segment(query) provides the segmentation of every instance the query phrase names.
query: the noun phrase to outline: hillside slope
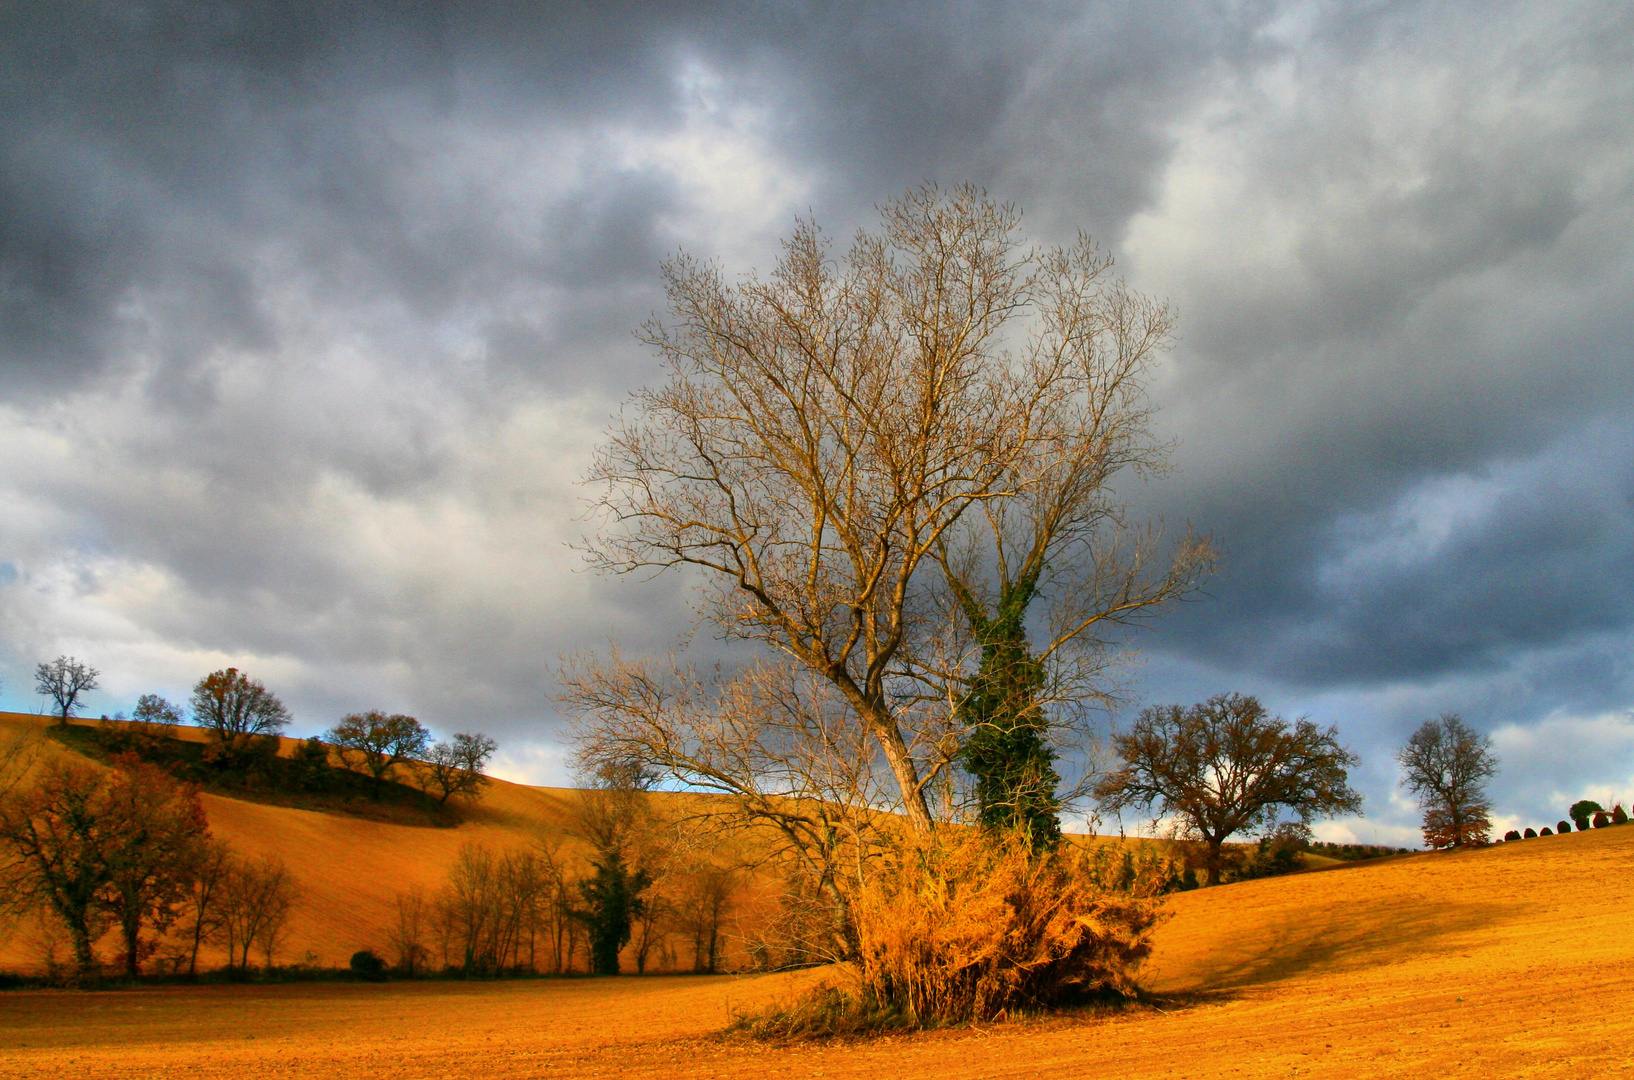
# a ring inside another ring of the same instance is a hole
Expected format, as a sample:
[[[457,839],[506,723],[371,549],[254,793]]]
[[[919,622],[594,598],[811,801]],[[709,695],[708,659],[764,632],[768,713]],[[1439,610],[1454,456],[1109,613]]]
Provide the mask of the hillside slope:
[[[401,825],[206,794],[201,796],[212,832],[246,856],[277,855],[286,861],[302,892],[286,943],[279,953],[285,963],[312,957],[319,966],[343,966],[358,948],[386,951],[386,933],[396,920],[396,895],[419,886],[432,893],[441,886],[461,846],[474,841],[501,850],[547,843],[576,851],[577,843],[568,832],[574,794],[573,790],[524,786],[492,778],[479,803],[465,812],[463,821],[453,828]],[[0,941],[0,970],[32,970],[38,966],[38,952],[26,927],[20,927]],[[0,712],[0,731],[33,733],[49,727],[50,718]],[[207,950],[200,959],[212,967],[223,959],[218,950]],[[65,754],[70,752],[48,741],[46,753]]]
[[[715,1039],[733,1009],[787,995],[819,973],[774,976],[187,988],[94,993],[9,991],[0,1010],[0,1076],[44,1075],[370,1077],[439,1075],[571,1078],[585,1076],[757,1078],[772,1075],[1019,1078],[1043,1075],[1142,1078],[1374,1077],[1606,1077],[1626,1075],[1634,1037],[1634,948],[1627,930],[1634,908],[1625,886],[1634,858],[1634,828],[1616,828],[1456,854],[1412,856],[1193,892],[1174,898],[1148,973],[1151,986],[1175,996],[1160,1008],[952,1030],[865,1043],[771,1047]]]

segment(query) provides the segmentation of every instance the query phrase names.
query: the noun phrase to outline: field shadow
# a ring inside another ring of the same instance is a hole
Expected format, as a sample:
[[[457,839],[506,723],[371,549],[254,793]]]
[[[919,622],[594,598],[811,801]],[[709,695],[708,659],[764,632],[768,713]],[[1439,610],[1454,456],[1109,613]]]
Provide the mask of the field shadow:
[[[1455,937],[1494,926],[1515,914],[1514,906],[1497,903],[1437,902],[1400,898],[1378,907],[1361,910],[1351,907],[1313,910],[1274,924],[1252,940],[1236,942],[1233,949],[1219,951],[1193,968],[1191,984],[1179,993],[1204,995],[1275,982],[1310,973],[1355,970],[1446,951]]]

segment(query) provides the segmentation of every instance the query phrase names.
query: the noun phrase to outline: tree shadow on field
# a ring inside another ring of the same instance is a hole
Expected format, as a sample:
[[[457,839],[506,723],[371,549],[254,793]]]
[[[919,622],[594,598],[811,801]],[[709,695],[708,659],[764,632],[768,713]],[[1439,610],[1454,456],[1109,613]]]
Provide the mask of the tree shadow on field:
[[[1282,920],[1250,939],[1240,939],[1217,951],[1194,969],[1193,993],[1210,993],[1265,984],[1309,973],[1350,971],[1386,965],[1415,957],[1448,951],[1456,937],[1493,926],[1514,914],[1513,906],[1496,903],[1431,902],[1404,898],[1386,905],[1316,910]]]

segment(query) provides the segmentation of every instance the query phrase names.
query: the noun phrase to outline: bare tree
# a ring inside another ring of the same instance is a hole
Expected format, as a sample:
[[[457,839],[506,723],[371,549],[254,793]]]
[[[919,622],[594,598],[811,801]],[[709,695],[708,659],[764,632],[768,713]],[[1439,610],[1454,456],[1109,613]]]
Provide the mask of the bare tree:
[[[65,725],[78,707],[82,696],[86,693],[99,688],[99,671],[69,656],[60,656],[53,661],[39,664],[36,669],[36,691],[53,699],[60,726]]]
[[[397,918],[395,926],[389,934],[390,945],[396,957],[398,969],[410,977],[420,973],[429,961],[430,953],[427,943],[430,935],[433,913],[422,889],[416,888],[405,893],[400,891],[396,899]]]
[[[738,882],[735,870],[709,859],[701,859],[677,873],[670,906],[674,923],[685,941],[691,945],[694,972],[715,973],[722,959],[723,940],[722,931]]]
[[[347,763],[359,762],[372,779],[371,796],[378,801],[385,779],[396,766],[422,756],[431,736],[416,718],[402,714],[388,714],[376,710],[346,715],[327,735]]]
[[[481,733],[457,733],[448,741],[434,744],[426,755],[421,773],[426,791],[435,794],[439,805],[446,805],[452,796],[476,798],[488,780],[482,771],[497,748],[497,742]]]
[[[1095,790],[1103,808],[1115,812],[1131,807],[1152,808],[1177,817],[1183,833],[1207,845],[1208,885],[1220,883],[1223,844],[1232,835],[1274,823],[1280,813],[1289,812],[1305,823],[1318,816],[1359,811],[1362,797],[1349,787],[1347,769],[1358,760],[1338,743],[1336,728],[1323,731],[1303,718],[1292,726],[1272,715],[1253,697],[1230,693],[1187,708],[1176,705],[1148,708],[1140,714],[1130,731],[1112,738],[1124,764],[1102,779]]]
[[[683,255],[664,266],[673,322],[645,328],[668,365],[668,382],[637,394],[591,470],[610,526],[591,548],[593,562],[612,573],[685,566],[701,573],[705,615],[727,636],[763,646],[757,667],[717,678],[610,662],[581,661],[567,672],[568,699],[589,719],[582,733],[592,757],[638,753],[676,779],[732,793],[742,816],[776,821],[792,845],[814,853],[819,878],[880,806],[900,810],[918,833],[933,829],[932,787],[945,781],[973,732],[996,725],[1039,727],[1049,705],[1104,693],[1108,626],[1131,621],[1190,588],[1209,561],[1206,546],[1190,539],[1162,558],[1154,536],[1127,531],[1109,480],[1122,469],[1154,468],[1161,455],[1147,440],[1139,375],[1169,333],[1167,308],[1126,291],[1087,239],[1066,250],[1023,251],[1017,212],[965,187],[948,195],[928,188],[882,207],[883,229],[860,235],[840,263],[816,225],[799,223],[771,275],[730,285],[717,268]],[[1003,632],[1048,671],[1049,700],[1034,685],[1006,716],[974,711],[965,704],[984,672],[983,658],[1002,604],[1031,611]],[[863,797],[835,823],[782,800],[838,789]],[[722,725],[703,715],[709,699],[760,697],[773,718],[743,714]]]
[[[1424,721],[1397,755],[1410,791],[1419,799],[1423,814],[1423,832],[1426,844],[1433,849],[1483,845],[1489,841],[1491,807],[1485,792],[1485,781],[1497,773],[1497,762],[1492,752],[1490,738],[1469,728],[1457,714],[1447,713],[1437,719]]]
[[[139,698],[136,706],[132,713],[132,720],[138,722],[164,728],[179,726],[183,721],[183,714],[181,708],[157,694],[143,694]]]
[[[283,860],[275,855],[266,855],[254,861],[236,860],[221,883],[221,912],[228,954],[228,969],[248,973],[251,950],[259,945],[270,968],[273,951],[286,932],[289,919],[300,896],[300,889]]]
[[[226,928],[222,900],[223,886],[234,865],[232,850],[225,841],[210,839],[201,845],[196,855],[186,897],[188,919],[182,932],[187,942],[188,977],[196,977],[198,956],[203,944],[216,939]]]
[[[610,662],[567,666],[562,676],[580,713],[574,728],[580,761],[587,771],[606,765],[628,770],[630,761],[651,762],[688,787],[726,795],[692,821],[694,831],[746,831],[764,849],[765,860],[806,881],[825,906],[828,943],[821,951],[828,959],[843,959],[851,950],[846,884],[872,855],[889,843],[893,820],[877,810],[890,802],[890,781],[872,750],[870,736],[825,693],[819,679],[796,665],[767,662],[747,666],[726,677],[718,672],[702,677],[688,668],[626,663],[615,653]]]

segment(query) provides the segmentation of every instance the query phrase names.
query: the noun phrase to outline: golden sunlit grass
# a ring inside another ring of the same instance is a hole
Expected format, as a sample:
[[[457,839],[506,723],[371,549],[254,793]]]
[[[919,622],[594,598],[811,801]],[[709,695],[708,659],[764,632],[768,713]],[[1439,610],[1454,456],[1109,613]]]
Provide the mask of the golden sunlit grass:
[[[1172,898],[1143,982],[1161,997],[1153,1007],[891,1037],[869,1042],[772,1046],[718,1037],[734,1012],[791,999],[824,973],[730,977],[637,977],[479,983],[295,984],[78,992],[33,990],[0,992],[0,1076],[101,1076],[142,1077],[631,1076],[1028,1077],[1042,1075],[1101,1077],[1595,1077],[1623,1075],[1634,1052],[1634,905],[1625,888],[1634,864],[1634,828],[1614,828],[1463,853],[1407,856],[1187,893]],[[515,838],[565,810],[565,793],[498,785],[488,815],[453,830],[414,829],[223,800],[209,804],[216,830],[252,851],[261,843],[286,855],[312,893],[294,946],[348,951],[383,910],[378,881],[410,874],[435,885],[442,861],[468,836]]]

